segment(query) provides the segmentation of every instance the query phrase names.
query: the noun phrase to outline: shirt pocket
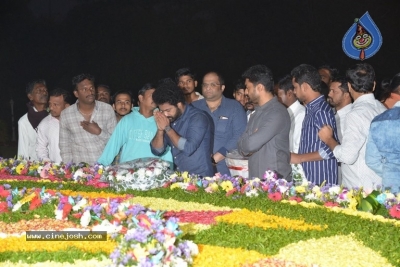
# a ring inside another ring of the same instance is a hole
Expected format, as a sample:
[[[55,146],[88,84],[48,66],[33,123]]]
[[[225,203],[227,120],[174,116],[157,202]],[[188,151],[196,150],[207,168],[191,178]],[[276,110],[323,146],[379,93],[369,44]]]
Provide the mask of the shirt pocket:
[[[227,119],[218,119],[215,131],[217,135],[218,134],[223,134],[225,133],[227,128],[229,124],[229,120]]]

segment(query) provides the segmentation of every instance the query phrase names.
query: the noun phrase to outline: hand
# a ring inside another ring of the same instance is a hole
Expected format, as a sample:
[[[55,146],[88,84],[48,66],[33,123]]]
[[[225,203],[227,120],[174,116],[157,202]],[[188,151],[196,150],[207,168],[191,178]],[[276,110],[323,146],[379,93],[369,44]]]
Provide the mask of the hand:
[[[100,135],[101,131],[102,131],[101,129],[95,121],[90,122],[88,121],[81,121],[80,125],[81,125],[84,130],[92,134],[96,135]]]
[[[318,135],[322,142],[323,141],[324,143],[328,143],[328,140],[332,138],[333,138],[333,129],[328,125],[324,125],[319,131]]]
[[[291,153],[291,157],[290,162],[292,164],[300,164],[302,163],[301,156],[301,155],[295,153]]]
[[[165,127],[170,125],[170,121],[169,120],[163,113],[159,111],[155,111],[154,114],[154,115],[158,130],[163,131],[165,130]]]

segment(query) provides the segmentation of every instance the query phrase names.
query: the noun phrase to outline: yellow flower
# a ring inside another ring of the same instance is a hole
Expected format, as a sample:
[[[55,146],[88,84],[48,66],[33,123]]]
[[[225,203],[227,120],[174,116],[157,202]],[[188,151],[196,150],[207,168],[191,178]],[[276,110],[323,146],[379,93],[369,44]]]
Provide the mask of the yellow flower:
[[[31,165],[29,168],[29,171],[33,171],[38,169],[39,165],[37,164],[33,164],[35,165]]]
[[[101,167],[98,171],[98,174],[102,174],[103,173],[103,169]]]
[[[17,174],[21,174],[21,173],[25,166],[24,164],[20,163],[16,168],[16,172]]]
[[[233,185],[231,181],[224,181],[219,185],[221,186],[223,190],[227,192],[233,189]]]
[[[190,177],[189,179],[188,172],[186,171],[182,173],[182,178],[184,179],[184,183],[186,183],[190,182]]]
[[[173,183],[170,187],[171,190],[179,188],[178,189],[180,188],[180,184],[178,183]]]
[[[295,189],[297,193],[305,193],[306,192],[305,187],[301,186],[296,186]]]
[[[350,209],[355,210],[356,210],[357,204],[358,204],[355,198],[351,198],[350,200],[349,207]]]
[[[19,201],[21,204],[27,203],[28,202],[32,200],[36,195],[35,193],[31,193],[31,194],[25,197]]]
[[[215,182],[210,185],[210,186],[213,192],[214,192],[218,191],[218,187],[219,189],[218,184],[216,184]]]
[[[354,192],[355,191],[351,190],[346,194],[347,198],[347,199],[351,199],[354,198]]]

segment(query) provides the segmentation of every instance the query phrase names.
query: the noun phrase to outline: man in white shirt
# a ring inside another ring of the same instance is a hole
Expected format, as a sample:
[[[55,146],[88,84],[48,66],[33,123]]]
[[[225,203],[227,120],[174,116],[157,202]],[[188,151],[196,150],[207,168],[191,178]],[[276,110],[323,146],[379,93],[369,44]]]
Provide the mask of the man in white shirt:
[[[349,69],[346,74],[348,81],[349,91],[354,101],[351,111],[347,113],[344,126],[341,146],[332,137],[332,129],[328,126],[323,126],[319,132],[320,139],[328,145],[332,149],[335,156],[339,162],[342,162],[342,184],[347,188],[362,187],[366,190],[374,189],[377,185],[381,185],[382,179],[366,165],[365,160],[366,143],[369,132],[370,124],[374,117],[382,113],[386,109],[379,101],[375,99],[373,93],[376,84],[375,79],[375,72],[371,65],[364,63],[360,63]]]
[[[290,130],[289,137],[290,152],[294,153],[298,153],[300,142],[301,133],[302,125],[305,115],[305,108],[297,99],[294,93],[294,89],[291,76],[287,75],[278,82],[277,91],[278,100],[287,107],[287,110],[290,116],[291,124]]]
[[[56,88],[50,92],[49,105],[50,114],[45,118],[41,122],[38,127],[36,149],[38,159],[45,161],[50,161],[60,163],[61,159],[59,145],[59,120],[62,109],[63,110],[69,106],[68,99],[69,99],[69,95],[67,91],[60,88]]]
[[[39,124],[48,114],[47,109],[48,93],[45,80],[36,80],[31,82],[27,85],[26,92],[30,102],[27,102],[28,112],[19,119],[18,124],[18,156],[21,156],[26,159],[33,160],[37,160],[36,151],[37,128]]]

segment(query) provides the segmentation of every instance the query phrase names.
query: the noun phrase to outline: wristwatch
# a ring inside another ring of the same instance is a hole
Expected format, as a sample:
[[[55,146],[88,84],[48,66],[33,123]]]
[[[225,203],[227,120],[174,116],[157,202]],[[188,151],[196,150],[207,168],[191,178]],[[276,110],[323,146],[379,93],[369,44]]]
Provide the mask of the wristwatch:
[[[165,127],[164,130],[165,132],[169,132],[171,129],[171,127],[169,125]]]

